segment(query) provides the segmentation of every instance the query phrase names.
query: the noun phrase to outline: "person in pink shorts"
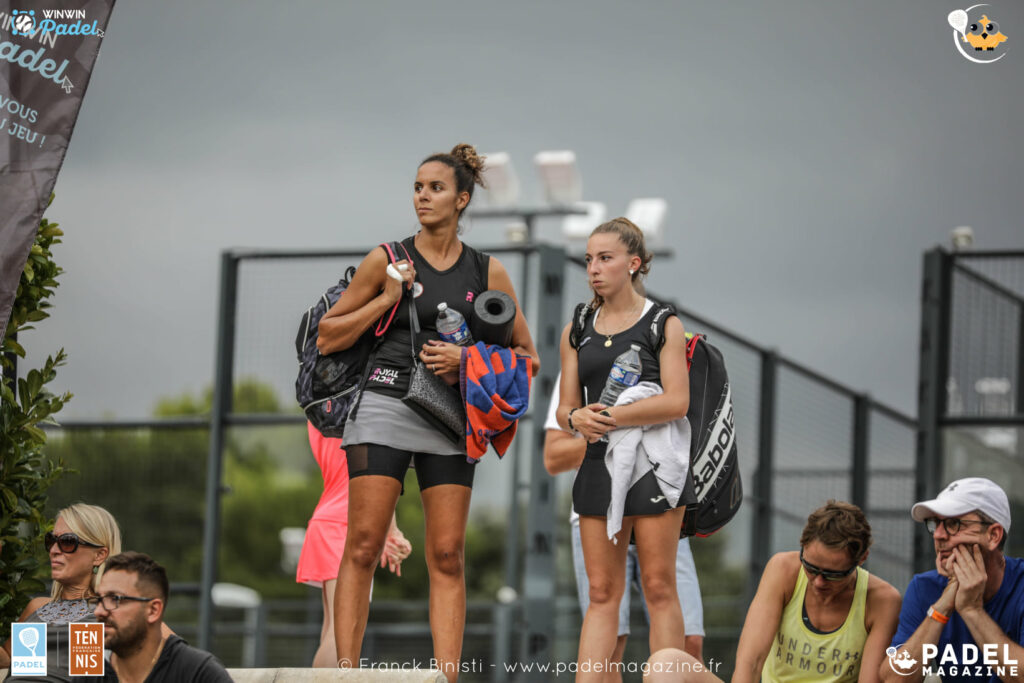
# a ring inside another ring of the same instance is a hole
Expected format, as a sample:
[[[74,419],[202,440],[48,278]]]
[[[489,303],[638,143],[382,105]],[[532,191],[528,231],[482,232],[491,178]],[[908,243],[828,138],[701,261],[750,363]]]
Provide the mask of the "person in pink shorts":
[[[319,646],[314,658],[313,667],[332,668],[337,666],[336,648],[333,630],[334,619],[333,610],[335,589],[339,566],[347,535],[349,479],[346,454],[341,445],[341,439],[325,437],[311,424],[307,423],[310,447],[322,473],[324,490],[308,524],[296,574],[296,581],[322,588],[324,616]],[[393,515],[385,547],[380,559],[381,566],[401,576],[401,562],[411,553],[411,545],[398,528]]]

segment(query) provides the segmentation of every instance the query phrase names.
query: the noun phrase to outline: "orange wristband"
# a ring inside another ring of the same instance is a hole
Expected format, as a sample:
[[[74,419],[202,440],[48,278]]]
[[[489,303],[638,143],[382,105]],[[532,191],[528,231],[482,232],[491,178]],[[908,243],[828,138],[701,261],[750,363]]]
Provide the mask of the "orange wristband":
[[[927,616],[930,618],[941,624],[946,624],[950,621],[950,617],[941,613],[932,606],[928,609]]]

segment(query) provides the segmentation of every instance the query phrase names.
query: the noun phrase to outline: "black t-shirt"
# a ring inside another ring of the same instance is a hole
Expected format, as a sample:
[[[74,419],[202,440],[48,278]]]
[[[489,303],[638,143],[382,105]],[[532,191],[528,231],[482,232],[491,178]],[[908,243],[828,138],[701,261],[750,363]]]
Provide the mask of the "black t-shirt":
[[[614,335],[610,346],[605,346],[606,335],[595,332],[594,325],[597,315],[591,315],[584,326],[578,351],[578,376],[581,392],[582,404],[587,405],[598,401],[602,393],[615,359],[630,348],[631,344],[638,344],[640,348],[641,372],[640,381],[649,381],[661,385],[660,366],[658,354],[651,345],[649,331],[659,307],[655,304],[630,328]]]
[[[462,251],[453,265],[444,271],[435,270],[415,248],[413,236],[401,241],[409,253],[417,274],[415,291],[421,291],[415,302],[421,331],[416,341],[417,352],[428,339],[441,339],[436,329],[437,305],[442,302],[461,313],[470,325],[473,318],[475,298],[488,289],[489,256],[462,242]],[[367,377],[366,390],[400,398],[407,392],[409,371],[412,365],[412,352],[410,344],[411,325],[408,298],[403,298],[394,319],[384,336],[384,342],[370,361],[370,371]],[[397,255],[400,261],[406,256],[400,249]]]
[[[191,647],[182,639],[175,635],[169,635],[162,651],[152,670],[145,680],[145,683],[231,683],[232,680],[223,665],[210,653]],[[118,676],[108,660],[105,664],[105,675],[102,681],[111,682],[119,682]]]

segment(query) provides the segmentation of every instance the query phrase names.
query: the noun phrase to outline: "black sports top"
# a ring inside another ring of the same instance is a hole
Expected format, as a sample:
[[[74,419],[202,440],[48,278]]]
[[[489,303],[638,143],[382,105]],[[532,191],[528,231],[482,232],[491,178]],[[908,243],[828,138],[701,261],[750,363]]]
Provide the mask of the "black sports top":
[[[408,252],[417,274],[415,292],[421,292],[415,301],[421,330],[416,343],[417,352],[428,339],[441,339],[436,329],[437,305],[443,301],[452,309],[458,310],[468,322],[472,321],[475,297],[488,289],[489,255],[478,251],[463,242],[462,251],[453,265],[444,271],[434,269],[415,248],[414,237],[408,237],[401,243]],[[400,398],[406,394],[412,361],[409,337],[411,330],[408,299],[404,297],[378,351],[371,359],[366,389],[372,392]],[[405,259],[405,253],[400,250],[395,256],[400,260]]]
[[[598,401],[601,395],[615,359],[623,353],[629,350],[631,344],[638,344],[640,348],[641,370],[640,381],[649,381],[661,385],[659,355],[651,345],[649,329],[660,306],[652,305],[632,327],[613,335],[611,346],[605,347],[606,335],[595,332],[594,325],[597,315],[591,315],[585,324],[578,349],[578,376],[580,384],[583,406]]]

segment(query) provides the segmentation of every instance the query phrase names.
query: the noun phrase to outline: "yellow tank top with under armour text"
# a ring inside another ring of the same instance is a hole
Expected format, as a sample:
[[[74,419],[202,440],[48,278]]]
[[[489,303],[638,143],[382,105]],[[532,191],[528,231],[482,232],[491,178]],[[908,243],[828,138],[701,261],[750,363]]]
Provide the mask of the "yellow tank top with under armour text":
[[[854,597],[845,621],[840,628],[830,633],[822,634],[810,630],[803,622],[803,606],[808,583],[805,571],[799,569],[795,591],[784,609],[776,637],[762,670],[762,681],[766,683],[803,683],[828,681],[855,683],[858,679],[862,653],[867,634],[865,623],[865,610],[869,572],[858,566]]]

